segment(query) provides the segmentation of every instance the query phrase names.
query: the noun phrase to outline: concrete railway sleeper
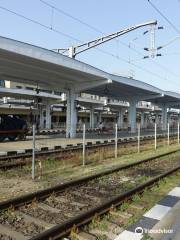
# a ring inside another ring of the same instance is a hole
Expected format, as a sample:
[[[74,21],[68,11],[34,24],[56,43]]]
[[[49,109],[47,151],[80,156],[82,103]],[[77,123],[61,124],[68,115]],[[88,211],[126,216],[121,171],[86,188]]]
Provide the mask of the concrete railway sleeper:
[[[25,153],[21,154],[17,154],[16,152],[8,152],[8,156],[1,156],[0,159],[0,168],[1,170],[5,170],[17,167],[21,167],[23,166],[31,163],[32,151],[30,150]],[[78,146],[69,145],[65,148],[61,148],[60,146],[56,146],[54,150],[48,150],[48,148],[42,148],[41,151],[36,152],[36,156],[37,158],[41,158],[42,162],[45,158],[43,157],[50,156],[60,156],[61,158],[65,158],[67,154],[69,159],[69,157],[72,157],[76,154],[82,152],[82,144],[76,145]],[[114,149],[112,149],[114,146],[114,140],[109,140],[111,141],[104,140],[103,144],[97,140],[96,144],[92,144],[91,142],[87,142],[86,147],[88,153],[91,153],[91,151],[97,151],[106,148],[106,152],[109,148],[109,151],[113,153],[109,155],[114,155]],[[137,144],[137,137],[132,137],[130,138],[118,139],[118,146],[122,146],[124,148],[131,146],[131,147],[135,147]],[[146,136],[142,137],[141,144],[141,145],[145,146],[148,144],[153,144],[153,140],[154,136],[152,135],[150,136]],[[160,145],[164,140],[166,136],[162,135],[158,135],[159,143]],[[176,133],[175,135],[173,134],[170,139],[173,143],[176,139]],[[105,154],[103,154],[103,158],[105,158]],[[113,156],[109,156],[107,157],[111,157]]]
[[[146,187],[150,186],[162,178],[180,169],[179,158],[171,152],[171,153],[161,155],[154,158],[144,160],[137,163],[130,164],[94,175],[53,187],[20,197],[6,201],[0,203],[0,208],[1,212],[0,217],[0,226],[2,226],[3,232],[0,232],[2,236],[0,239],[31,239],[35,240],[58,239],[66,235],[70,232],[74,225],[79,226],[90,221],[94,216],[96,214],[102,214],[109,210],[113,206],[119,205],[126,199],[132,197],[133,194],[140,192]]]

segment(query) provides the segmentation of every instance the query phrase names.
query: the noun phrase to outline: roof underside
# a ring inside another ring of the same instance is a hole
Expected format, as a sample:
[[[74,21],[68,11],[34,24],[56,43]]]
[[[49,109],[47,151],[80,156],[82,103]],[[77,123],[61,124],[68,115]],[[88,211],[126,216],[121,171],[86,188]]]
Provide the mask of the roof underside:
[[[13,97],[17,99],[35,99],[37,97],[44,99],[59,100],[61,100],[61,97],[57,95],[47,93],[43,92],[41,92],[37,93],[36,91],[23,89],[18,89],[2,88],[0,86],[0,97]]]
[[[0,77],[3,79],[10,80],[23,83],[33,84],[53,89],[65,89],[73,86],[76,84],[80,84],[86,82],[102,80],[106,79],[107,75],[104,72],[92,67],[88,65],[54,52],[34,46],[13,40],[0,37]]]
[[[102,96],[106,96],[110,98],[116,98],[122,100],[126,100],[130,99],[134,97],[141,99],[146,99],[147,95],[155,96],[161,93],[145,89],[140,88],[122,83],[120,82],[114,81],[110,84],[108,84],[87,90],[85,91],[88,93],[97,95]]]
[[[163,105],[165,104],[169,107],[180,108],[180,94],[168,91],[166,91],[165,93],[164,91],[164,96],[155,98],[156,99],[151,99],[149,100],[155,104],[159,105]]]
[[[136,99],[140,101],[160,96],[164,92],[157,88],[143,82],[128,78],[109,74],[89,65],[49,50],[38,47],[25,43],[2,37],[0,37],[0,78],[2,79],[14,81],[23,83],[34,84],[45,88],[63,92],[69,89],[78,89],[79,91],[101,96],[106,96],[110,98],[116,98],[121,100]],[[166,101],[172,101],[169,97]],[[84,88],[81,87],[83,84]]]

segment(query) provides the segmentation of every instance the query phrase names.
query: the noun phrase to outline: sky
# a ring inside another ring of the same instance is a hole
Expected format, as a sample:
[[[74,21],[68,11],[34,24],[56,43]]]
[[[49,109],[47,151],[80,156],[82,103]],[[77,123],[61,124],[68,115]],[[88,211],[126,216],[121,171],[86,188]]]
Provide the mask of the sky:
[[[150,47],[150,33],[142,34],[151,28],[147,26],[126,34],[106,43],[77,55],[77,59],[108,72],[128,76],[132,76],[136,79],[146,82],[164,90],[171,91],[180,92],[180,37],[174,41],[170,42],[180,35],[180,0],[150,0],[173,24],[178,29],[176,30],[149,4],[148,0],[87,0],[33,0],[29,1],[25,0],[0,0],[0,35],[49,49],[66,48],[90,41],[102,36],[108,34],[154,19],[158,21],[158,26],[163,26],[163,30],[156,30],[156,34],[155,43],[157,47],[168,44],[167,46],[158,51],[163,56],[154,58],[143,59],[144,56],[148,55],[148,52],[144,51],[144,47]],[[9,12],[3,8],[8,9],[34,21],[30,21]],[[48,6],[42,2],[44,1],[59,9],[59,12],[54,8]]]

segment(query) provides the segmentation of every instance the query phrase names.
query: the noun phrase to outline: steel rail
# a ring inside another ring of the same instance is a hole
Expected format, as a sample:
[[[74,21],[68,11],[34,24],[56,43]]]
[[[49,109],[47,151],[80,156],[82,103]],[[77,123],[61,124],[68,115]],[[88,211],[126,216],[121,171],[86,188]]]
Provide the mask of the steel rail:
[[[35,236],[30,239],[31,240],[47,240],[52,239],[54,240],[59,239],[68,235],[74,227],[80,227],[90,222],[95,216],[99,216],[104,214],[108,212],[112,207],[116,207],[120,205],[123,201],[131,199],[134,194],[141,193],[144,189],[149,187],[156,183],[163,178],[179,170],[180,166],[177,167],[172,169],[136,187],[119,195],[114,197],[100,205],[89,210],[70,219],[61,224],[59,224]]]
[[[175,150],[168,152],[151,157],[142,160],[112,168],[108,170],[101,172],[75,180],[73,180],[63,184],[59,184],[53,187],[48,188],[31,193],[18,197],[0,202],[0,210],[4,210],[9,208],[11,207],[16,208],[29,203],[33,201],[34,200],[43,200],[53,193],[57,193],[63,191],[67,188],[75,186],[92,180],[106,175],[112,174],[112,173],[127,169],[159,158],[170,155],[179,151],[180,151],[180,150]]]

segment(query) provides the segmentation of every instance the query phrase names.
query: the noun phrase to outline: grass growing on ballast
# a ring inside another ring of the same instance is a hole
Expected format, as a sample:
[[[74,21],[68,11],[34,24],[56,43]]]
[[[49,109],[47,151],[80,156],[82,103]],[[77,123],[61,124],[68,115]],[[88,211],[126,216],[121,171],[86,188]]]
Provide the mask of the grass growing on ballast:
[[[114,208],[108,213],[102,216],[103,217],[96,216],[91,223],[87,225],[81,229],[78,230],[81,231],[90,232],[94,229],[98,229],[102,231],[102,233],[96,236],[97,238],[95,239],[100,239],[106,236],[106,229],[108,229],[108,220],[112,223],[114,217],[112,213],[112,211],[116,211],[115,212],[120,214],[125,213],[133,215],[129,218],[124,220],[122,218],[122,222],[118,225],[122,230],[122,231],[126,229],[140,219],[143,215],[146,212],[150,209],[158,202],[171,190],[179,184],[180,180],[180,169],[178,172],[174,173],[170,176],[166,177],[162,180],[161,180],[154,186],[150,188],[143,190],[145,191],[141,194],[137,194],[133,196],[132,200],[122,203],[122,205],[114,209]],[[142,240],[152,240],[153,238],[147,234],[146,233]],[[137,209],[137,211],[130,209],[136,205]],[[103,230],[102,226],[106,226],[106,227],[103,234]],[[73,237],[72,240],[74,240]]]
[[[17,168],[5,171],[0,171],[0,200],[9,198],[13,196],[17,196],[21,195],[25,193],[32,192],[50,186],[56,185],[60,183],[66,182],[70,180],[75,179],[100,172],[120,165],[125,164],[132,163],[146,158],[164,153],[170,151],[174,150],[179,149],[179,145],[174,145],[159,147],[156,151],[152,149],[144,152],[122,155],[116,159],[112,158],[107,159],[96,162],[92,162],[88,164],[83,167],[81,162],[77,163],[79,164],[70,161],[67,159],[62,161],[51,159],[51,157],[43,162],[42,163],[42,169],[43,175],[40,180],[38,177],[40,172],[36,167],[36,180],[34,181],[31,180],[31,166],[25,166],[21,168]],[[180,156],[180,151],[175,154],[175,156]],[[163,157],[168,159],[168,156]]]

